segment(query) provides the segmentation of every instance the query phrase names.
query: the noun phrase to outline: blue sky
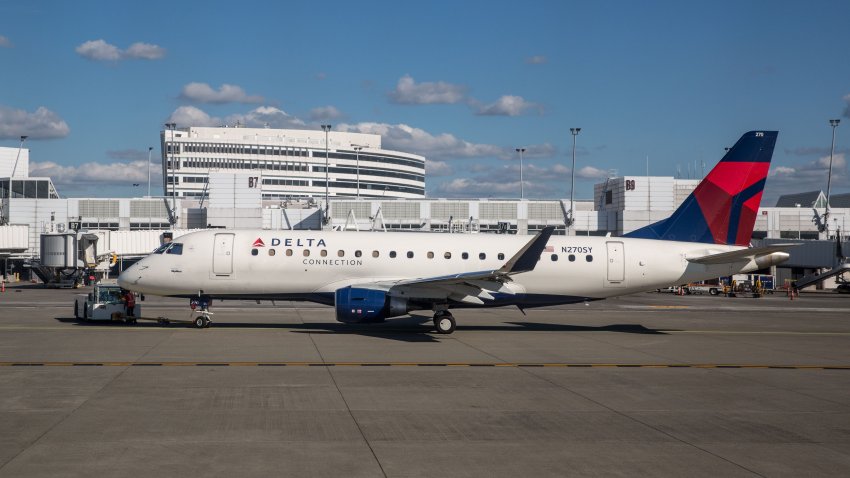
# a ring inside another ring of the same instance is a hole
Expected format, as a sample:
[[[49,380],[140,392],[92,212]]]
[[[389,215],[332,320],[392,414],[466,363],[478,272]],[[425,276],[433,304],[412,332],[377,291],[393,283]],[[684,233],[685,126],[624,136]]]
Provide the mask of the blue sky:
[[[145,193],[147,147],[154,146],[154,161],[159,161],[158,135],[165,120],[215,124],[228,121],[278,126],[334,124],[335,129],[384,133],[384,147],[422,154],[428,158],[427,194],[440,197],[519,197],[517,147],[526,147],[526,194],[531,197],[568,198],[572,140],[569,127],[579,126],[576,198],[591,198],[593,185],[609,174],[644,175],[647,155],[652,175],[688,175],[688,165],[705,163],[709,170],[743,132],[754,129],[778,129],[780,133],[764,203],[771,204],[780,193],[826,188],[826,169],[831,136],[828,118],[843,118],[836,137],[834,192],[850,192],[846,160],[850,147],[850,1],[755,1],[671,2],[366,1],[362,2],[97,2],[37,1],[0,3],[0,146],[17,146],[20,134],[28,134],[33,172],[52,176],[64,196],[130,196]]]

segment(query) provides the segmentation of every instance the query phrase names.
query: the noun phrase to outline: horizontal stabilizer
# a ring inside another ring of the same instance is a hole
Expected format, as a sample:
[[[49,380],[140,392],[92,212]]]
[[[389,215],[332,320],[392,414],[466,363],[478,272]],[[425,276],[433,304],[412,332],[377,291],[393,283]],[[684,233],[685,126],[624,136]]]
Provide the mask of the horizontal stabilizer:
[[[799,243],[788,243],[762,247],[750,248],[721,253],[707,255],[694,258],[687,258],[688,262],[700,264],[725,264],[751,260],[757,257],[777,252],[783,252],[793,247],[800,245]]]

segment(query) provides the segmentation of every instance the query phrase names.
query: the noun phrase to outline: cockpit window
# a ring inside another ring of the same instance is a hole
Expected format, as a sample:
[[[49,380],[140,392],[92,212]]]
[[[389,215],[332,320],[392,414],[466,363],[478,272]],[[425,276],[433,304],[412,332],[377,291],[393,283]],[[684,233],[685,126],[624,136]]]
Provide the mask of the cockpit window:
[[[161,254],[165,252],[171,244],[172,243],[167,243],[165,244],[164,244],[158,248],[152,253],[156,254]]]
[[[167,249],[166,254],[169,254],[182,255],[183,245],[182,243],[172,243],[170,248]]]

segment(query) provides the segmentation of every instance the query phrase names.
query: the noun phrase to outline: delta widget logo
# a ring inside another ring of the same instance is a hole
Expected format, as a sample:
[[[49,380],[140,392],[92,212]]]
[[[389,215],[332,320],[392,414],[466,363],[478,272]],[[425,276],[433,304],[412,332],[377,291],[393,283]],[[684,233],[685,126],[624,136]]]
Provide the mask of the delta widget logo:
[[[258,238],[254,241],[253,246],[254,247],[265,247],[265,245],[262,239],[260,238]]]

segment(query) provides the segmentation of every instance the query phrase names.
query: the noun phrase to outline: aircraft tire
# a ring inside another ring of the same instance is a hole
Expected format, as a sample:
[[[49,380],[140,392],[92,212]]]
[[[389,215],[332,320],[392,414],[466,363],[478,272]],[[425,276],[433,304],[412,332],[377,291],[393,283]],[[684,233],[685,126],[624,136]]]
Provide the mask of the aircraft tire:
[[[450,313],[446,312],[441,314],[435,314],[434,319],[434,325],[436,330],[439,334],[443,334],[447,335],[453,333],[456,327],[456,322],[453,316]]]
[[[207,326],[209,321],[205,318],[201,316],[195,318],[193,322],[195,327],[199,329],[204,328]]]
[[[83,308],[83,320],[88,320],[88,311],[87,302],[85,302]]]
[[[74,306],[74,317],[75,319],[79,319],[79,306],[78,301],[75,301]]]

